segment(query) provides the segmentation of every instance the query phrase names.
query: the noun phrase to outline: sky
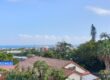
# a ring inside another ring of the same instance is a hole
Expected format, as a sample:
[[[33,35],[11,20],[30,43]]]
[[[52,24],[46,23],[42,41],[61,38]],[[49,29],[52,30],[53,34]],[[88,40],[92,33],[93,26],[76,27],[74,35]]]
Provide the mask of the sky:
[[[91,39],[90,32],[91,25],[92,25],[93,23],[97,30],[97,39],[101,33],[104,32],[110,33],[110,0],[0,0],[0,45],[48,45],[55,44],[59,41],[65,41],[70,43],[76,45],[83,43]]]

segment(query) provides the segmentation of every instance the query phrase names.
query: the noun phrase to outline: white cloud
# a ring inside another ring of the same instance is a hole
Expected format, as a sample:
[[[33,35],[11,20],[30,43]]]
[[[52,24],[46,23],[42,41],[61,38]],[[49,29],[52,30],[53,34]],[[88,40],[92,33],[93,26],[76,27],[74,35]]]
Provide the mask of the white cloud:
[[[90,40],[90,37],[85,36],[87,37],[83,36],[74,36],[66,35],[62,36],[54,35],[31,35],[25,34],[21,34],[15,37],[8,38],[2,39],[0,39],[0,44],[3,45],[48,45],[55,44],[60,41],[65,41],[74,45],[78,45],[87,41]]]
[[[87,6],[86,8],[91,11],[95,13],[96,14],[103,16],[107,16],[110,15],[110,9],[106,9],[94,6]]]
[[[90,38],[89,37],[77,36],[72,36],[66,35],[62,36],[50,35],[29,35],[25,34],[21,34],[20,33],[19,38],[22,43],[29,44],[44,44],[42,45],[49,44],[54,44],[58,42],[59,41],[64,41],[74,44],[79,44],[89,40]]]

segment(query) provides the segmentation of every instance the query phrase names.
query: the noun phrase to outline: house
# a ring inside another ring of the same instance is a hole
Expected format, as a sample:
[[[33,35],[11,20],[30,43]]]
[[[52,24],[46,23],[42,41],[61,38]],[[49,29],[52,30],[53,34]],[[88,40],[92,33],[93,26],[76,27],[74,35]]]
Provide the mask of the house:
[[[68,77],[66,80],[98,80],[98,77],[94,75],[87,70],[80,66],[76,63],[72,61],[63,60],[55,59],[48,58],[36,56],[34,57],[32,57],[26,60],[19,63],[19,66],[22,70],[22,68],[26,69],[30,67],[33,67],[33,64],[37,61],[44,61],[51,67],[57,69],[63,69],[64,71],[65,76]]]
[[[26,60],[28,58],[24,56],[13,56],[13,58],[18,60],[21,61]]]

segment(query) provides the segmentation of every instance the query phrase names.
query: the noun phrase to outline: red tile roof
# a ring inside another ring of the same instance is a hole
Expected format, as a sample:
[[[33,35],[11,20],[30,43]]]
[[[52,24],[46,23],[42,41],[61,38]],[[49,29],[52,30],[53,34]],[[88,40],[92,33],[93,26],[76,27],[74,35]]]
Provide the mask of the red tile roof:
[[[54,68],[56,68],[60,69],[64,67],[66,67],[64,66],[70,63],[72,63],[72,61],[68,61],[64,60],[54,59],[42,57],[35,56],[35,57],[30,58],[26,60],[19,63],[19,66],[22,67],[27,68],[28,67],[32,67],[33,64],[37,61],[44,61],[50,66]]]
[[[1,69],[10,70],[15,68],[15,66],[0,66]]]
[[[33,64],[37,61],[44,61],[51,67],[57,69],[63,69],[66,77],[67,76],[68,76],[74,73],[78,73],[79,72],[77,72],[73,70],[66,69],[63,67],[67,66],[67,65],[72,63],[76,65],[85,71],[87,72],[83,74],[89,73],[91,73],[80,66],[76,63],[72,61],[62,60],[50,58],[40,57],[38,56],[32,57],[26,60],[21,62],[18,64],[21,69],[23,68],[26,69],[30,67],[33,67]],[[80,75],[84,75],[80,73],[79,73]]]

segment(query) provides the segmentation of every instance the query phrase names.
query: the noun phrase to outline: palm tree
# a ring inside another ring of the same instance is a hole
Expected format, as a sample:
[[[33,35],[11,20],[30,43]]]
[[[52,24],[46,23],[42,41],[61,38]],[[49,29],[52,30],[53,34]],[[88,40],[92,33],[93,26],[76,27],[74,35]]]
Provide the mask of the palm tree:
[[[51,80],[65,80],[66,78],[64,74],[64,71],[62,70],[53,69],[51,77],[52,75],[53,79]]]
[[[57,53],[61,56],[61,58],[65,59],[67,56],[68,58],[68,56],[70,53],[73,47],[72,44],[66,43],[68,42],[62,41],[64,42],[58,42],[56,48]]]
[[[109,39],[110,41],[110,34],[108,34],[105,32],[104,32],[100,35],[101,39]]]
[[[100,37],[102,37],[100,38],[104,40],[99,41],[98,44],[98,57],[102,60],[103,60],[105,64],[106,70],[110,70],[110,42],[109,35],[105,34],[107,33],[102,33]]]
[[[57,48],[58,48],[63,51],[63,50],[73,47],[71,46],[73,45],[68,43],[64,41],[62,42],[58,42],[57,44]]]
[[[96,39],[96,29],[94,25],[92,23],[91,29],[91,33],[92,39],[90,40],[95,41]]]
[[[49,67],[46,63],[47,62],[42,61],[38,61],[34,63],[34,67],[35,75],[36,73],[39,79],[40,80],[48,80],[49,76],[51,73]]]

